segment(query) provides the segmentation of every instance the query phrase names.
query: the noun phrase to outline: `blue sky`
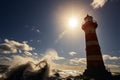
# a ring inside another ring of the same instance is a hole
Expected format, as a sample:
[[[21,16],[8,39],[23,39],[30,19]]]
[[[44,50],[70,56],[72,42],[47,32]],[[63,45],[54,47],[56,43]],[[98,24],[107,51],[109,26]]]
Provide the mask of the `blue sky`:
[[[83,21],[84,17],[88,14],[89,14],[94,17],[98,24],[97,32],[98,38],[102,52],[105,56],[106,63],[112,64],[115,60],[116,63],[113,64],[119,66],[120,64],[117,62],[120,61],[120,47],[119,43],[120,39],[120,10],[119,12],[120,6],[120,1],[118,0],[100,0],[106,2],[100,2],[97,0],[45,0],[1,0],[0,3],[0,45],[4,46],[3,45],[4,43],[5,47],[8,42],[10,45],[7,44],[7,48],[8,47],[12,44],[16,45],[18,46],[13,48],[17,49],[17,51],[11,52],[4,52],[4,48],[0,50],[0,54],[3,56],[7,56],[8,57],[16,55],[24,55],[24,53],[31,54],[32,57],[35,56],[39,57],[47,51],[52,49],[52,51],[56,50],[58,58],[60,56],[65,58],[64,61],[57,61],[60,63],[65,64],[69,64],[69,60],[70,62],[71,58],[76,65],[75,60],[76,60],[87,57],[85,55],[85,44],[84,33],[81,28],[81,25],[80,25]],[[76,30],[69,30],[68,28],[67,19],[68,17],[74,15],[81,21]],[[97,2],[96,4],[92,6],[92,3],[94,3]],[[10,51],[15,49],[9,49]],[[24,48],[18,48],[20,47],[24,47]],[[27,45],[27,49],[23,49],[26,48]],[[10,41],[12,40],[13,42]],[[14,53],[16,54],[11,54]],[[33,54],[36,53],[38,54]]]

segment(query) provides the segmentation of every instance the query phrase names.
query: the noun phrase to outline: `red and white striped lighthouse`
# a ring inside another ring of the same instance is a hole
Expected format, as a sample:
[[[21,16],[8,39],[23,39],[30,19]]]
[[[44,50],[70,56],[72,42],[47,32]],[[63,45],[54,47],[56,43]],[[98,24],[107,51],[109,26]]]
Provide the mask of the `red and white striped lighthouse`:
[[[93,17],[88,15],[83,19],[85,20],[85,24],[83,24],[82,28],[85,32],[86,45],[86,49],[87,63],[87,68],[100,66],[103,67],[104,67],[104,65],[101,52],[97,37],[96,33],[97,23],[93,21]]]
[[[87,68],[83,74],[84,78],[90,79],[94,78],[96,80],[105,80],[110,78],[111,74],[111,73],[106,70],[104,64],[100,48],[98,40],[96,33],[96,29],[98,25],[94,20],[93,22],[93,17],[88,15],[84,18],[85,23],[82,25],[82,29],[84,30],[85,34],[86,46],[86,50],[87,64]]]

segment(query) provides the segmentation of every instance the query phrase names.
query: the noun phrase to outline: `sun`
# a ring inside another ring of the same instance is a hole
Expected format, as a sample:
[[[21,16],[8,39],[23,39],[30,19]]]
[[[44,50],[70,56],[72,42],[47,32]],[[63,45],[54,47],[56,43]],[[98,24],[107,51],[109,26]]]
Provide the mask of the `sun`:
[[[78,24],[78,22],[77,18],[73,17],[71,17],[68,21],[69,27],[71,29],[73,29],[77,28]]]

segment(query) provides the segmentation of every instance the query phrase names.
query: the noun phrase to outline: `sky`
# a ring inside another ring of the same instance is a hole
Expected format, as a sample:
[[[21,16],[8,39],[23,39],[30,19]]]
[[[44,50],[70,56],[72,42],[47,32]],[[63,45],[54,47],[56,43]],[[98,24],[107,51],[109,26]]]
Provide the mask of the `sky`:
[[[49,59],[57,64],[67,65],[80,66],[85,66],[86,64],[85,40],[85,36],[84,32],[81,28],[81,27],[84,22],[84,18],[87,14],[91,15],[98,24],[98,27],[96,31],[99,42],[103,56],[104,61],[106,65],[110,68],[114,70],[118,70],[120,67],[120,42],[119,44],[120,38],[120,6],[120,1],[118,0],[1,0],[0,3],[0,55],[1,63],[12,61],[11,64],[14,60],[18,60],[19,61],[15,63],[21,62],[20,61],[25,59],[26,61],[31,60],[32,60],[32,58],[38,59],[45,58]],[[74,17],[78,20],[78,24],[75,29],[71,29],[69,23],[68,25],[69,18]]]

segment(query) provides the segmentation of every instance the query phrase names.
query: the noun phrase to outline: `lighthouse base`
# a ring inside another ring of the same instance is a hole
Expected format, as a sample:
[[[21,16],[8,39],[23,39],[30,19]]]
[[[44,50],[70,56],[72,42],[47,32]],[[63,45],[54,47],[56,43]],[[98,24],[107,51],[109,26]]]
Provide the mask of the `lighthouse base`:
[[[84,80],[113,80],[112,77],[111,72],[109,72],[103,67],[94,67],[90,68],[87,68],[83,74],[83,76]]]

